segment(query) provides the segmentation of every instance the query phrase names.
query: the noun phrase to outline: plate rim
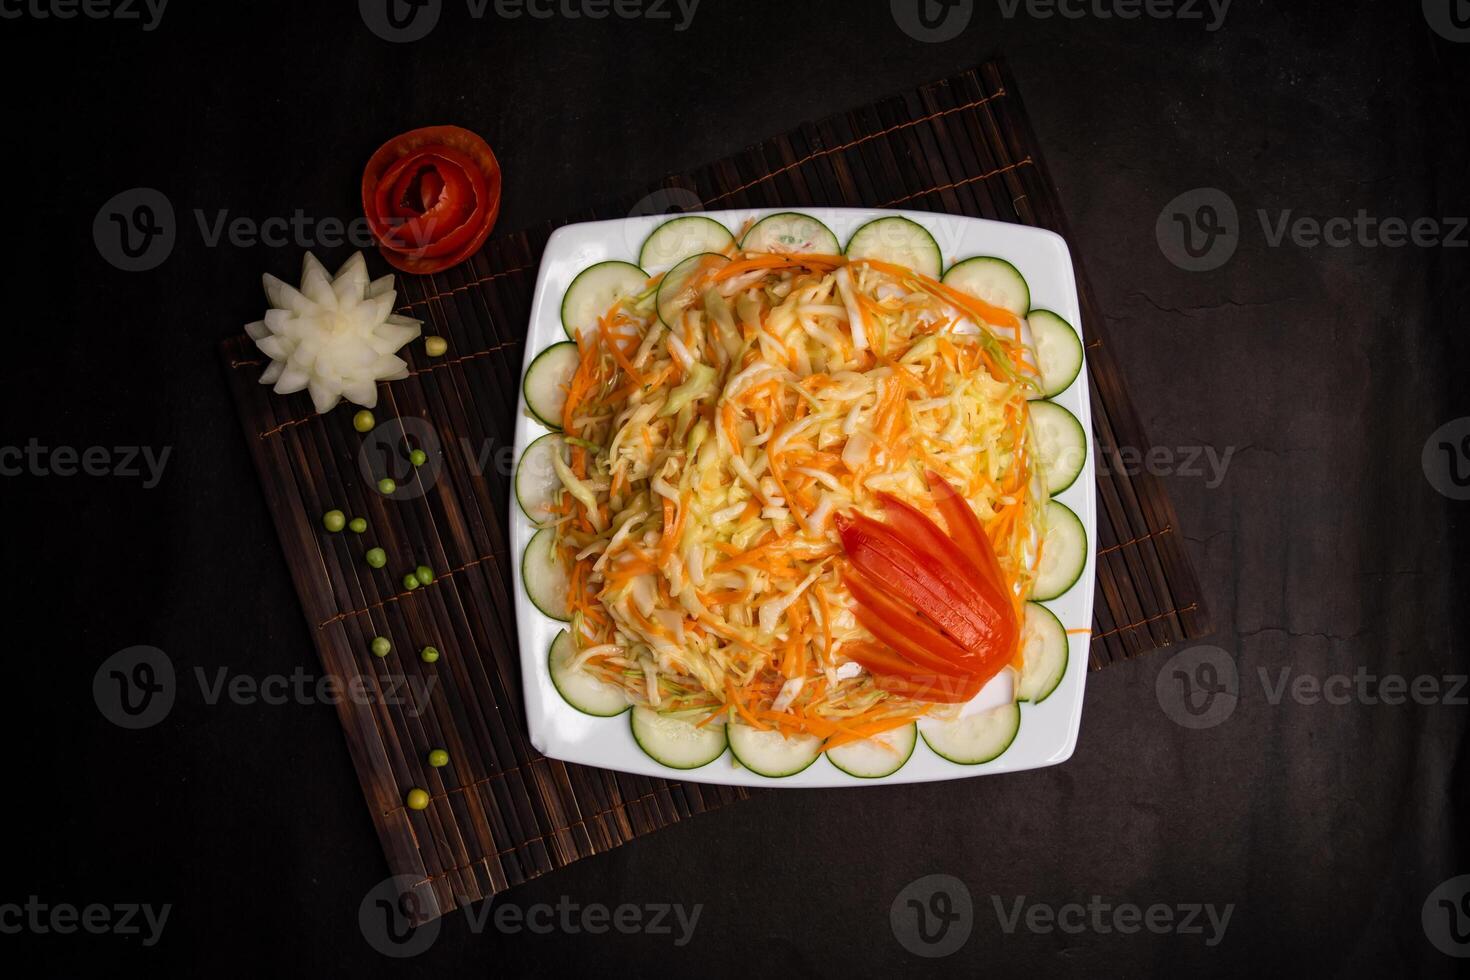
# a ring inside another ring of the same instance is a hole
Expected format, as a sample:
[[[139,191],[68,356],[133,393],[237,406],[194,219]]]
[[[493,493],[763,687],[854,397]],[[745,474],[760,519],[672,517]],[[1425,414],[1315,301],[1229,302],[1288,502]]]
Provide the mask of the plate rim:
[[[529,364],[546,346],[566,339],[560,321],[561,288],[555,292],[559,269],[571,268],[570,277],[595,262],[616,259],[637,263],[639,246],[653,228],[676,217],[711,217],[735,233],[745,221],[791,210],[821,219],[844,244],[858,226],[880,217],[901,216],[921,224],[937,241],[946,270],[958,260],[991,252],[946,250],[946,242],[990,238],[1025,243],[1056,263],[1044,273],[1062,277],[1061,295],[1031,293],[1036,309],[1052,309],[1083,336],[1082,313],[1074,262],[1064,237],[1048,229],[990,219],[909,209],[810,207],[796,205],[677,212],[573,223],[555,228],[543,248],[529,312],[522,363],[517,382],[514,449],[507,496],[514,610],[525,717],[531,744],[548,758],[633,774],[690,782],[770,788],[838,788],[930,782],[1037,769],[1066,762],[1076,750],[1085,692],[1091,633],[1068,633],[1068,664],[1059,686],[1040,704],[1021,702],[1022,724],[1015,743],[994,761],[969,767],[943,759],[925,746],[918,746],[902,768],[882,778],[853,778],[823,756],[801,773],[780,779],[761,776],[734,764],[729,752],[704,767],[684,771],[665,767],[635,748],[626,716],[596,717],[581,714],[558,695],[546,669],[546,650],[563,624],[547,618],[529,602],[520,570],[521,557],[535,527],[519,508],[514,492],[515,470],[527,446],[548,430],[527,412],[523,380]],[[1078,514],[1088,537],[1088,551],[1079,580],[1060,597],[1042,603],[1050,609],[1079,590],[1084,620],[1067,628],[1091,628],[1094,607],[1097,551],[1096,474],[1085,339],[1083,364],[1072,384],[1052,399],[1078,418],[1090,443],[1083,470],[1068,488],[1054,497]],[[1028,718],[1054,734],[1038,757],[1022,761],[1012,752],[1026,735]],[[617,759],[608,726],[617,726],[634,753]],[[584,730],[574,737],[558,737],[558,728]],[[565,707],[567,719],[553,719],[552,712]],[[1022,270],[1031,285],[1036,270]],[[992,253],[1011,260],[999,246]]]

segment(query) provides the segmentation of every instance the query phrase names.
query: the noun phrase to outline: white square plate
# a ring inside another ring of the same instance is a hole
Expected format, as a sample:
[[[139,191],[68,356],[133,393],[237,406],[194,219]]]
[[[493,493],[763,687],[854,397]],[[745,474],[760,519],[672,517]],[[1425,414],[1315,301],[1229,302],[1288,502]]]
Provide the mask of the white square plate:
[[[895,773],[879,779],[855,778],[822,758],[799,774],[777,780],[759,775],[736,764],[729,752],[704,767],[685,771],[666,767],[646,755],[632,738],[628,714],[607,718],[589,716],[569,706],[553,686],[547,664],[549,646],[565,625],[546,617],[528,599],[520,572],[520,557],[536,529],[510,494],[509,517],[515,567],[515,600],[526,712],[532,744],[547,757],[614,770],[698,782],[774,787],[830,787],[930,781],[1037,768],[1061,763],[1072,755],[1078,735],[1088,659],[1089,634],[1068,633],[1069,658],[1061,684],[1041,704],[1021,703],[1021,727],[1012,745],[994,761],[972,766],[953,763],[936,754],[921,739],[907,763]],[[947,266],[975,255],[996,255],[1011,262],[1029,282],[1033,308],[1052,310],[1081,332],[1080,311],[1071,257],[1064,239],[1051,232],[1027,226],[927,212],[857,209],[799,209],[823,221],[844,243],[858,227],[876,218],[899,214],[923,226],[934,236]],[[533,298],[523,369],[546,347],[566,339],[560,319],[561,301],[574,276],[592,264],[614,258],[636,263],[643,239],[671,214],[566,225],[551,235],[543,255]],[[1059,598],[1044,603],[1069,631],[1091,627],[1094,586],[1096,526],[1093,454],[1089,451],[1082,472],[1071,486],[1055,498],[1072,509],[1082,521],[1088,540],[1086,563],[1077,582]],[[1077,417],[1090,441],[1092,432],[1086,364],[1074,382],[1053,400]],[[522,392],[515,429],[515,458],[547,430],[528,413]],[[783,209],[703,212],[736,233],[745,222]]]

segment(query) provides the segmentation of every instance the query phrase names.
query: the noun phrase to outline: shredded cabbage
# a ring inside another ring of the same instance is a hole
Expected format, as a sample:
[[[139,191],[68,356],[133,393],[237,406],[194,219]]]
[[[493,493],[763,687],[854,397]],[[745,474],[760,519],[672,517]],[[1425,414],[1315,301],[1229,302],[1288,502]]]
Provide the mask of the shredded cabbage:
[[[703,710],[783,725],[785,716],[826,720],[907,718],[936,708],[886,691],[843,653],[844,644],[873,639],[856,621],[841,577],[842,549],[832,518],[849,507],[876,514],[875,492],[888,491],[937,516],[923,476],[931,468],[961,488],[989,533],[1018,603],[1030,592],[1046,495],[1034,473],[1026,399],[1035,386],[1020,332],[981,323],[934,282],[906,269],[838,256],[791,256],[738,252],[728,264],[696,274],[670,330],[655,313],[654,288],[617,304],[579,341],[580,363],[570,384],[564,421],[568,456],[555,462],[562,486],[552,517],[561,554],[569,563],[577,665],[623,690],[633,702],[668,712]]]

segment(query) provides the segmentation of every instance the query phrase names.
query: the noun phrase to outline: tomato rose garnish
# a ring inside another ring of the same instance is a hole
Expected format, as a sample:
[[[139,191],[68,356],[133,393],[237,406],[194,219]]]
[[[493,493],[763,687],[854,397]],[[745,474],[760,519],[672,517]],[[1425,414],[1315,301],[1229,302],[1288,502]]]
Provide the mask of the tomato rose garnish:
[[[362,202],[367,221],[384,257],[395,268],[411,274],[432,274],[463,262],[482,247],[498,216],[501,194],[501,173],[497,159],[486,142],[471,131],[455,126],[430,126],[411,131],[386,142],[370,158],[362,178]]]

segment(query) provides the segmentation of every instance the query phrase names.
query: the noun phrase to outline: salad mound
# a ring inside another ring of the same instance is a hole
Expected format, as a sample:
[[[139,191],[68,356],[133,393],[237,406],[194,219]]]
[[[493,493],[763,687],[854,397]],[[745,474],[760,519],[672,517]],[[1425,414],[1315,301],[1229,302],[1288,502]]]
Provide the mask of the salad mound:
[[[608,684],[637,707],[696,721],[739,720],[752,729],[815,737],[828,749],[904,726],[921,715],[950,714],[1001,669],[1022,666],[1017,627],[1035,581],[1047,501],[1029,422],[1028,397],[1039,393],[1038,373],[1018,317],[903,265],[833,254],[744,251],[734,246],[692,257],[617,298],[579,329],[560,415],[561,445],[552,457],[558,486],[533,516],[550,534],[568,577],[569,642],[561,667]],[[964,669],[925,656],[954,647]]]

